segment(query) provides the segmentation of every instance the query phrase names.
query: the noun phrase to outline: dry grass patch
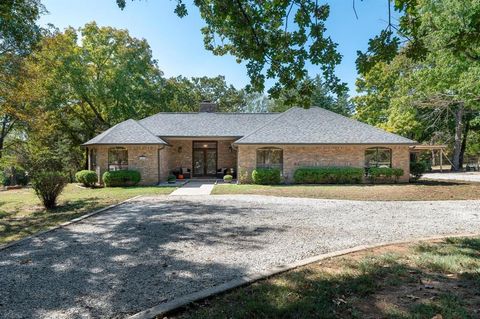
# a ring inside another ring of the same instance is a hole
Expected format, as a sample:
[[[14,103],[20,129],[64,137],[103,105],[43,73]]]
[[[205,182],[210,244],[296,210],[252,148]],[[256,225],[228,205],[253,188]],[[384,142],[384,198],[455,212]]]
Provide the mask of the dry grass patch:
[[[480,183],[452,182],[421,181],[417,183],[385,185],[285,185],[272,186],[254,185],[216,185],[211,194],[248,194],[311,198],[332,199],[365,200],[376,200],[395,201],[404,200],[409,201],[432,200],[459,200],[480,199]]]
[[[100,188],[92,189],[79,187],[74,184],[69,184],[59,198],[58,207],[53,210],[45,210],[31,188],[27,188],[0,192],[0,244],[7,243],[35,233],[83,215],[93,210],[99,209],[125,200],[138,195],[154,195],[169,194],[175,188],[145,187],[111,188]]]
[[[329,259],[303,267],[285,273],[198,303],[171,315],[166,318],[394,318],[398,319],[417,318],[437,319],[480,318],[480,238],[456,238],[419,244],[389,246]]]

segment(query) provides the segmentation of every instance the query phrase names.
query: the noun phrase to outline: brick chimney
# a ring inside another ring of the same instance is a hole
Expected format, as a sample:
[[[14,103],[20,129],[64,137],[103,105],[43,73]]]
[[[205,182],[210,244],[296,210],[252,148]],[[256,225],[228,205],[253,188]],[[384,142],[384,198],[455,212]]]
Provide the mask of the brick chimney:
[[[204,102],[200,102],[199,112],[217,112],[217,107],[216,103],[215,103],[208,101],[202,101]]]

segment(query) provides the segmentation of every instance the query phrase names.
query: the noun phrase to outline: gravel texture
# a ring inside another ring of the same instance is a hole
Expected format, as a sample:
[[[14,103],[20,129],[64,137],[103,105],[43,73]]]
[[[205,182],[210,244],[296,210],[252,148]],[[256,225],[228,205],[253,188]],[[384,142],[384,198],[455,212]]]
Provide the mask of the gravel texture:
[[[141,198],[69,226],[37,237],[0,251],[0,313],[2,318],[121,318],[182,295],[190,293],[252,273],[319,254],[366,244],[412,239],[435,235],[478,232],[480,228],[480,201],[392,202],[369,202],[289,198],[245,195],[206,196]]]
[[[442,173],[425,173],[422,177],[423,179],[432,180],[454,180],[472,182],[480,182],[480,172],[444,172]]]

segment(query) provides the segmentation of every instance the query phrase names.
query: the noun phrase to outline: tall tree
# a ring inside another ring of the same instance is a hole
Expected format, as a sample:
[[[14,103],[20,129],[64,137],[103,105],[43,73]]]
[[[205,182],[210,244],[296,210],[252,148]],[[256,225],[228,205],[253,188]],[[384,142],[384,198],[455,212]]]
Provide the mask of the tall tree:
[[[461,169],[469,131],[476,128],[472,123],[480,114],[480,86],[477,81],[480,71],[480,41],[478,36],[480,32],[480,4],[474,0],[459,1],[449,0],[408,0],[410,1],[396,1],[405,5],[399,7],[403,12],[398,34],[406,38],[406,42],[393,56],[379,40],[370,46],[367,60],[360,54],[357,65],[361,75],[358,88],[367,95],[356,99],[357,103],[357,111],[360,115],[370,108],[380,107],[374,104],[375,98],[382,96],[377,92],[367,91],[375,86],[373,79],[379,79],[377,65],[387,64],[386,70],[399,61],[407,61],[403,66],[410,65],[408,69],[399,69],[397,74],[385,72],[386,77],[393,74],[392,83],[380,106],[390,114],[395,114],[392,110],[396,109],[397,123],[400,115],[399,101],[408,106],[403,108],[414,114],[428,113],[429,120],[444,119],[441,129],[449,130],[447,136],[451,136],[453,170]],[[384,88],[386,83],[377,82]],[[392,116],[388,121],[394,122]],[[410,114],[406,112],[404,119]],[[409,121],[403,121],[407,125]]]
[[[192,0],[193,5],[197,7],[206,25],[202,30],[206,49],[220,56],[228,54],[233,55],[239,63],[245,61],[248,74],[251,80],[250,87],[253,91],[262,92],[265,87],[265,79],[275,79],[275,83],[268,91],[270,95],[276,98],[284,91],[301,89],[304,94],[295,96],[295,100],[289,104],[308,106],[313,87],[309,81],[306,67],[307,63],[318,65],[329,90],[338,93],[345,88],[345,84],[341,82],[335,74],[335,66],[341,62],[341,56],[336,49],[337,44],[333,42],[331,38],[325,34],[326,29],[325,22],[329,15],[330,9],[328,4],[319,4],[317,0],[296,0],[274,1],[240,0]],[[187,6],[184,0],[176,0],[177,4],[175,12],[180,18],[188,14]],[[126,5],[126,0],[116,0],[122,10]]]

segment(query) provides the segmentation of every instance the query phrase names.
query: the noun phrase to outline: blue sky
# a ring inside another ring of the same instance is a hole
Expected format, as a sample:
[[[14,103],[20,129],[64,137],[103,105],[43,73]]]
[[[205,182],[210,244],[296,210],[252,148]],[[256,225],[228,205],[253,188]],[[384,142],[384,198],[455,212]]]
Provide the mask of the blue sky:
[[[219,57],[204,49],[203,40],[200,29],[204,24],[195,8],[190,8],[188,16],[182,19],[178,18],[173,12],[175,1],[165,0],[153,0],[127,1],[127,7],[123,11],[118,8],[115,0],[42,0],[49,13],[41,18],[40,24],[44,25],[51,23],[62,29],[68,26],[79,27],[90,21],[95,21],[100,25],[128,29],[131,35],[140,38],[145,38],[151,46],[154,58],[158,61],[158,65],[167,77],[181,75],[189,77],[225,75],[227,82],[232,84],[239,88],[245,86],[249,81],[244,65],[237,64],[233,56]],[[342,64],[337,67],[337,75],[349,85],[351,95],[355,95],[355,80],[357,76],[355,66],[356,50],[363,50],[367,47],[368,39],[379,32],[386,25],[387,13],[387,0],[370,0],[356,1],[356,6],[359,19],[355,18],[351,0],[328,0],[331,7],[330,16],[327,22],[328,33],[338,45],[338,50],[343,56]],[[311,66],[308,71],[312,75],[319,73],[318,68]]]

